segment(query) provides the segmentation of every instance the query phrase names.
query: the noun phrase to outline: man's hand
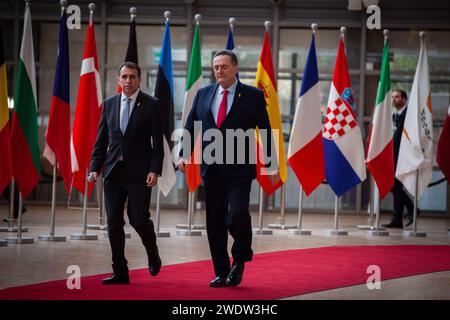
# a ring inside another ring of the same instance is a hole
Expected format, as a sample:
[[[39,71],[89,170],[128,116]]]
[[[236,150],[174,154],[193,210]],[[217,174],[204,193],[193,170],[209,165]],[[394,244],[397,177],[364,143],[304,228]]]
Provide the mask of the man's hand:
[[[178,162],[178,168],[179,168],[181,172],[186,173],[186,165],[182,159],[181,158]]]
[[[150,172],[147,177],[146,182],[147,186],[150,187],[154,187],[157,183],[158,179],[158,175],[156,173],[152,172]]]
[[[99,175],[98,172],[90,172],[89,176],[87,178],[88,182],[93,183],[91,182],[96,182]]]

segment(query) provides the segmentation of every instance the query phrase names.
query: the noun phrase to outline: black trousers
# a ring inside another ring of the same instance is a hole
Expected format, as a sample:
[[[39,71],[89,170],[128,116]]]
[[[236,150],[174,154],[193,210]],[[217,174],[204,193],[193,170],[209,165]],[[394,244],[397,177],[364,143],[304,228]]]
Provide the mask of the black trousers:
[[[206,176],[204,178],[204,184],[206,207],[206,223],[209,245],[214,267],[215,276],[226,277],[230,271],[230,260],[227,247],[228,237],[228,231],[234,240],[231,250],[234,262],[246,262],[252,260],[253,252],[251,248],[252,240],[252,235],[251,216],[249,210],[250,195],[252,180],[248,177],[234,177],[221,172],[217,165],[213,165],[208,168]]]
[[[146,186],[145,182],[139,182],[130,179],[126,172],[122,162],[118,162],[104,182],[105,200],[107,215],[108,235],[112,253],[113,271],[119,274],[128,274],[127,261],[124,254],[125,244],[125,240],[124,227],[125,223],[124,216],[124,209],[125,203],[128,197],[127,208],[127,212],[130,223],[139,235],[146,250],[150,264],[158,257],[158,249],[156,243],[156,237],[153,223],[150,217],[149,209],[151,193],[151,188]]]
[[[412,200],[404,189],[402,184],[399,180],[395,179],[394,185],[391,191],[393,195],[393,213],[392,220],[396,222],[401,222],[403,219],[402,215],[405,207],[407,208],[408,216],[411,217],[413,216],[414,205]]]

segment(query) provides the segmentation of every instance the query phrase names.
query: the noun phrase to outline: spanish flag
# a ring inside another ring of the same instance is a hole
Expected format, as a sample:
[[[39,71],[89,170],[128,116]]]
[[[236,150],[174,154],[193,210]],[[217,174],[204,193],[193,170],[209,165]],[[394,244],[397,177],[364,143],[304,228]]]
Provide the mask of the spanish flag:
[[[287,180],[287,174],[286,159],[281,117],[279,109],[276,81],[268,32],[265,32],[264,40],[256,75],[255,85],[264,92],[266,102],[266,106],[272,131],[278,164],[279,179],[273,183],[265,171],[264,165],[260,161],[262,152],[261,151],[262,146],[261,139],[257,130],[258,152],[259,158],[257,165],[257,180],[267,195],[271,195],[275,191]]]
[[[7,86],[7,82],[6,65],[4,55],[2,33],[0,28],[0,192],[2,192],[6,186],[10,183],[12,175],[11,161],[10,154],[10,145],[9,138],[10,140],[9,125],[9,118]]]

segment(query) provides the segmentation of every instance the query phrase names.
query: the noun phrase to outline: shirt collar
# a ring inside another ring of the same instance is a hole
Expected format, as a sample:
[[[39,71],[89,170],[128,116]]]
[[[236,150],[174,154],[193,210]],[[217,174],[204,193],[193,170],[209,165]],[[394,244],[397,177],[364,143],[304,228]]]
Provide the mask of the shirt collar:
[[[402,115],[402,113],[406,108],[406,104],[399,110],[396,109],[396,113],[400,115],[401,113]]]
[[[139,87],[137,91],[136,89],[136,91],[133,95],[129,97],[132,101],[136,101],[137,97],[138,93],[139,95],[140,90]],[[122,91],[121,96],[121,101],[125,101],[127,97]]]
[[[232,94],[232,96],[235,92],[237,86],[238,80],[236,79],[234,83],[228,88],[226,89],[228,92],[228,94]],[[221,95],[225,89],[220,85],[219,86],[219,94]]]

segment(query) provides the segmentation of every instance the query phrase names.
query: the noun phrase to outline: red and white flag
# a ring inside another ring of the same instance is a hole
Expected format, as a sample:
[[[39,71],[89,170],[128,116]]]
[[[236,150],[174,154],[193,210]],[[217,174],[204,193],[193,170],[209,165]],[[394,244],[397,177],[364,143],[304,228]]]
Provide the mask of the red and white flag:
[[[102,96],[100,83],[100,76],[98,62],[93,19],[91,16],[87,32],[82,64],[73,129],[71,143],[71,154],[73,178],[73,185],[80,193],[84,194],[85,184],[90,163],[93,147],[96,141],[98,127],[102,109]],[[94,184],[90,182],[88,190],[88,196],[91,192]]]

